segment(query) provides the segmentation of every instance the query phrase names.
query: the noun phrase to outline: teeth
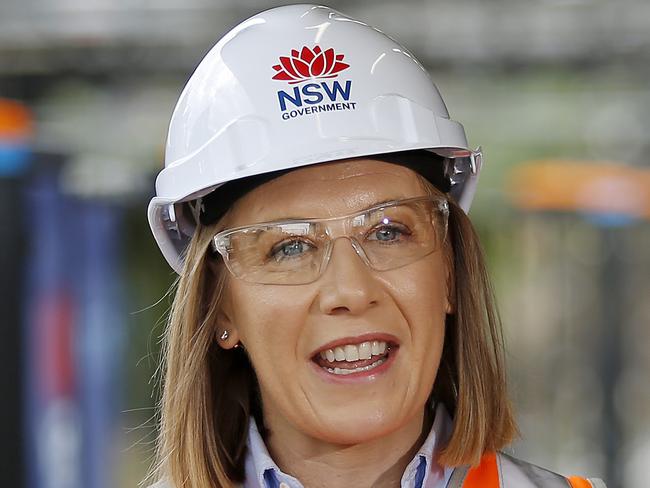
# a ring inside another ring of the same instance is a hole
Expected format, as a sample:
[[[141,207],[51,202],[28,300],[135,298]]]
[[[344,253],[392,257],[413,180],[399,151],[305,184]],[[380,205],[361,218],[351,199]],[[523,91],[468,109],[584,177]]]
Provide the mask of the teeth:
[[[345,360],[349,362],[355,361],[359,360],[359,350],[357,346],[353,345],[346,345],[344,349],[345,353]]]
[[[368,371],[373,369],[377,367],[382,364],[386,360],[383,358],[381,358],[369,365],[362,367],[350,369],[338,368],[339,367],[331,368],[324,368],[330,373],[337,375],[347,375],[359,372]]]
[[[320,357],[324,360],[329,362],[340,361],[354,362],[354,361],[370,359],[374,356],[384,355],[387,349],[387,343],[383,341],[370,341],[359,344],[349,344],[341,347],[337,347],[320,352]],[[350,373],[341,373],[345,375]]]
[[[371,348],[371,343],[369,342],[363,342],[363,343],[359,345],[358,350],[359,359],[370,359],[372,355]]]

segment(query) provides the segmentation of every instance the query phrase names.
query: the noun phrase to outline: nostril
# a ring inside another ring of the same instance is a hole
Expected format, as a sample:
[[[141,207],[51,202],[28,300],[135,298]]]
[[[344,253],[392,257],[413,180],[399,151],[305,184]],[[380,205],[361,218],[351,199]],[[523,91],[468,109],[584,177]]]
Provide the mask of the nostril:
[[[330,312],[330,314],[335,315],[345,314],[350,312],[350,310],[348,307],[342,306],[341,306],[333,308]]]

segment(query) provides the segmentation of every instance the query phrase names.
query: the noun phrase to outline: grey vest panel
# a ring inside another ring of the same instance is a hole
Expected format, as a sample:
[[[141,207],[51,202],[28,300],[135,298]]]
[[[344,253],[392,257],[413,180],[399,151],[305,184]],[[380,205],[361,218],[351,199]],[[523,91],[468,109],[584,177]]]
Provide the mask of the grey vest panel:
[[[607,488],[605,484],[601,479],[593,478],[589,478],[588,481],[592,484],[593,488]]]
[[[499,453],[497,460],[502,488],[570,488],[570,484],[566,478],[558,474],[532,464],[522,461],[503,453]]]

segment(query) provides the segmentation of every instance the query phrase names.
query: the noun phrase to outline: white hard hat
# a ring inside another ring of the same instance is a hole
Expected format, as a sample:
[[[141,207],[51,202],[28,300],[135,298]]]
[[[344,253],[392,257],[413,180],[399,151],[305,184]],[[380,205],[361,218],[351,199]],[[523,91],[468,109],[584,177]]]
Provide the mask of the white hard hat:
[[[174,270],[180,273],[184,254],[197,221],[187,217],[183,203],[196,200],[232,180],[339,159],[419,149],[433,150],[451,164],[445,170],[452,184],[451,194],[466,213],[469,209],[481,166],[481,152],[469,150],[463,126],[450,118],[442,98],[423,67],[408,50],[378,30],[324,6],[290,5],[267,10],[244,21],[227,33],[206,55],[190,78],[177,103],[169,127],[164,168],[156,179],[156,195],[149,204],[148,217],[155,238],[163,254]]]

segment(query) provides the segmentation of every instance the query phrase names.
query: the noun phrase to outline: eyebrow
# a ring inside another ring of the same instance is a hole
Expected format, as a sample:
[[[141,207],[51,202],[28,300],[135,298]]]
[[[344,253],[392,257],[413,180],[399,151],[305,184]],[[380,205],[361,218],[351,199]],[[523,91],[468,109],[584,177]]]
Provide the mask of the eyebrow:
[[[399,200],[407,198],[403,196],[395,197],[375,202],[357,211],[353,211],[346,215],[352,215],[363,212],[372,208],[380,206]],[[302,216],[286,216],[282,217],[273,218],[266,221],[270,222],[290,220],[292,221],[295,220],[297,221],[314,219],[316,217]]]

